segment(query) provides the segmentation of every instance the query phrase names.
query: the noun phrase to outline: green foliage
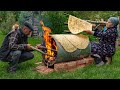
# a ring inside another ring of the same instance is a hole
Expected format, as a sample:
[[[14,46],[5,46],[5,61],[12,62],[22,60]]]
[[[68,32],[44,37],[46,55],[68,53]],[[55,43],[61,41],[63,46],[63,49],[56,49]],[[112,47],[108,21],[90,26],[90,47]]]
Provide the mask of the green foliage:
[[[95,37],[95,36],[88,34],[87,34],[84,32],[79,33],[89,37],[90,42],[94,42],[92,41],[98,42],[98,38]]]
[[[30,16],[32,16],[32,11],[20,11],[19,18],[18,16],[18,21],[20,24],[21,25],[24,21],[29,19]],[[32,21],[31,22],[32,24]]]
[[[59,34],[63,33],[64,29],[65,31],[65,27],[64,22],[65,22],[67,18],[64,14],[64,12],[60,11],[47,11],[49,12],[44,12],[46,13],[42,16],[48,19],[48,22],[45,23],[46,26],[46,23],[50,23],[49,24],[48,28],[49,27],[52,29],[52,33],[57,34]]]
[[[21,11],[15,11],[13,12],[15,16],[15,20],[18,21],[19,16],[20,12]]]
[[[105,20],[106,20],[110,17],[115,16],[120,16],[120,11],[63,11],[66,13],[69,15],[69,14],[72,15],[73,15],[79,18],[89,20],[100,20],[101,18]]]
[[[13,11],[2,11],[1,13],[1,17],[2,19],[0,25],[0,32],[1,30],[2,34],[6,34],[10,31],[11,31],[13,24],[15,24],[16,23],[15,16]]]
[[[21,26],[25,20],[26,21],[27,21],[31,23],[32,25],[37,27],[40,32],[41,27],[39,23],[40,19],[39,21],[40,17],[40,11],[20,11],[19,18],[18,16],[18,21],[20,24]],[[41,29],[41,31],[42,31],[42,30]]]

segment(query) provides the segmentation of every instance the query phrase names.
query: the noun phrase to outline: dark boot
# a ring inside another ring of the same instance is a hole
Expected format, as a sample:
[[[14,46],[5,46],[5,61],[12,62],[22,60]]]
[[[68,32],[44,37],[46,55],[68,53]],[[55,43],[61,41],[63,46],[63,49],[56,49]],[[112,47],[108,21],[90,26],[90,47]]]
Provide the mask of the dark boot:
[[[101,57],[99,55],[96,54],[91,56],[92,58],[93,56],[96,66],[100,66],[104,65],[104,62],[103,62]]]
[[[21,54],[21,51],[20,51],[16,50],[18,51],[13,51],[10,53],[11,57],[11,59],[9,61],[9,67],[7,69],[8,72],[14,72],[15,73],[17,69],[19,58]]]
[[[102,61],[101,58],[96,57],[95,59],[95,63],[98,64]]]
[[[16,65],[11,62],[9,62],[9,67],[7,68],[7,72],[11,73],[15,73],[17,69],[17,65]]]
[[[104,65],[104,63],[101,58],[97,58],[99,57],[95,58],[96,66],[100,66]]]
[[[90,56],[93,57],[96,65],[97,64],[98,64],[102,61],[99,55],[95,54]]]
[[[100,63],[96,64],[96,66],[101,66],[105,64],[102,60]]]

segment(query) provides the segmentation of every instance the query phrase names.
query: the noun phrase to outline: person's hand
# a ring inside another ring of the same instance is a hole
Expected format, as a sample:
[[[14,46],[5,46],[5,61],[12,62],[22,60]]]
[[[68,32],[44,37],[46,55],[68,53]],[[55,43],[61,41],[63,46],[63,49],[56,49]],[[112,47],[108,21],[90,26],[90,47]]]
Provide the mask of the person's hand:
[[[33,50],[32,46],[30,45],[32,44],[27,44],[27,49],[29,50]]]
[[[82,31],[85,32],[88,34],[93,34],[94,32],[90,30],[86,30]]]
[[[37,44],[35,47],[39,49],[41,49],[42,45],[41,44]]]
[[[92,28],[95,28],[96,26],[96,24],[92,24]]]

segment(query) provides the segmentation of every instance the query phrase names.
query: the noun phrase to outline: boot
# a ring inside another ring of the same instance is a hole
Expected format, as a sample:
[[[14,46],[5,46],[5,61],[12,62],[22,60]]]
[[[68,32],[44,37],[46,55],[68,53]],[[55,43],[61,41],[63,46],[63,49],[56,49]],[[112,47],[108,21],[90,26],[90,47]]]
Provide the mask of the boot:
[[[17,69],[17,65],[13,65],[13,63],[11,62],[9,62],[9,67],[7,68],[7,72],[10,73],[15,73]]]
[[[104,62],[103,62],[101,57],[99,55],[95,54],[90,56],[93,57],[95,62],[96,66],[100,66],[104,65]]]
[[[96,66],[100,66],[104,65],[104,63],[101,58],[97,58],[95,59],[97,63],[96,62]]]
[[[15,67],[8,67],[7,70],[8,73],[16,73],[17,68]]]
[[[102,60],[98,59],[101,57],[99,57],[94,54],[95,55],[91,55],[92,58],[94,58],[95,64],[101,63],[99,62]]]
[[[96,64],[96,66],[100,66],[104,65],[104,62],[102,60],[100,63]]]
[[[94,57],[95,64],[98,64],[102,61],[101,58],[97,57]]]

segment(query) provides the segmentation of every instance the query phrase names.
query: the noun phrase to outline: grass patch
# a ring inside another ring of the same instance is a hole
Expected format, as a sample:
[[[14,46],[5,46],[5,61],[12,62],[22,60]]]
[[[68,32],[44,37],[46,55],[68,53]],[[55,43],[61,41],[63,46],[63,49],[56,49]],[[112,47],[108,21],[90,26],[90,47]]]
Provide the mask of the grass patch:
[[[120,79],[120,72],[119,74],[120,70],[120,47],[118,47],[118,48],[115,55],[114,55],[112,64],[110,65],[106,65],[99,67],[97,67],[93,64],[83,68],[79,68],[74,71],[70,72],[69,71],[65,71],[53,72],[46,75],[47,74],[42,74],[32,70],[32,69],[36,67],[35,62],[41,61],[42,60],[41,53],[40,53],[36,51],[33,52],[35,56],[35,58],[33,59],[20,64],[19,63],[19,68],[15,74],[7,73],[6,70],[7,66],[8,68],[8,63],[4,62],[1,62],[0,60],[0,79]],[[29,43],[33,45],[33,46],[40,43],[40,39],[38,38],[29,38]],[[1,35],[0,33],[0,47],[2,43],[2,42],[4,39],[5,35]]]

